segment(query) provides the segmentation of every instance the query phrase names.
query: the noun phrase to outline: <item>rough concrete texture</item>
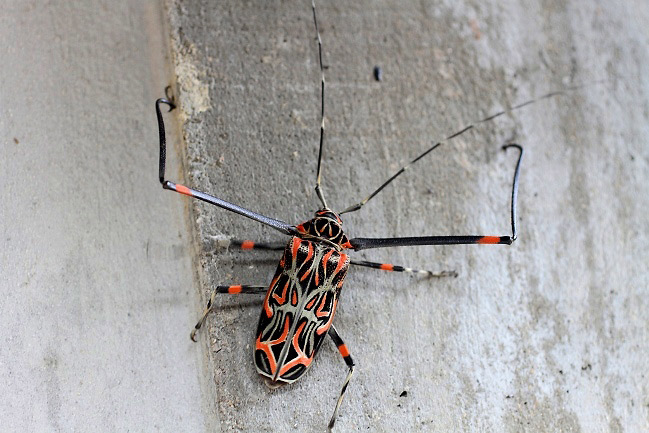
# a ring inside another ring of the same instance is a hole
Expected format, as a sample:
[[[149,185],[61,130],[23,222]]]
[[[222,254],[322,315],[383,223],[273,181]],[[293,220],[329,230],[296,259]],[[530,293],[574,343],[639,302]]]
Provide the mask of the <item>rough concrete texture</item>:
[[[0,228],[2,235],[0,298],[0,430],[4,432],[168,432],[209,430],[213,413],[208,392],[212,387],[200,349],[187,338],[199,305],[189,252],[189,236],[182,203],[162,191],[157,180],[157,130],[153,103],[169,80],[164,53],[164,14],[157,2],[109,2],[93,0],[78,2],[4,1],[0,15],[0,107]]]
[[[384,1],[321,1],[318,6],[327,70],[327,128],[323,185],[330,204],[338,211],[364,197],[404,163],[437,140],[482,117],[541,94],[575,84],[590,83],[585,88],[535,104],[468,133],[435,151],[359,211],[344,218],[350,236],[395,236],[509,233],[509,196],[516,155],[499,151],[504,142],[517,141],[526,147],[520,187],[520,239],[512,246],[465,246],[398,248],[357,253],[356,258],[459,272],[458,279],[427,280],[363,269],[350,270],[335,321],[358,366],[338,419],[338,431],[507,431],[637,432],[649,429],[648,220],[649,145],[649,4],[645,1],[605,2],[523,1],[406,2]],[[169,10],[190,186],[293,224],[309,219],[318,205],[314,190],[319,117],[319,74],[310,1],[173,1]],[[260,296],[220,297],[199,344],[211,348],[219,421],[225,431],[324,431],[346,372],[334,345],[326,343],[309,373],[297,383],[271,392],[257,375],[252,360],[253,339],[261,304]],[[250,220],[198,202],[192,203],[201,249],[199,264],[204,298],[216,284],[268,284],[280,254],[217,250],[216,240],[229,237],[268,240],[283,239],[281,235]],[[383,67],[383,82],[373,81],[373,66]]]

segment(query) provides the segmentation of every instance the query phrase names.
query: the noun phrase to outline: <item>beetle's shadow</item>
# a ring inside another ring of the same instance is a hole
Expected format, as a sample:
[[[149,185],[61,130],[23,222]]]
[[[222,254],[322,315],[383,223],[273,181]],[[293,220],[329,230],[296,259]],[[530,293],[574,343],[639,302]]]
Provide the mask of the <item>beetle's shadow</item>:
[[[276,266],[280,259],[272,258],[248,258],[244,259],[238,259],[234,261],[235,265],[269,265]]]
[[[242,308],[259,308],[263,303],[264,298],[261,294],[262,297],[258,299],[254,300],[239,301],[238,303],[236,299],[229,301],[223,301],[218,307],[218,309],[224,311],[237,309]],[[246,295],[236,295],[239,296],[248,296]]]

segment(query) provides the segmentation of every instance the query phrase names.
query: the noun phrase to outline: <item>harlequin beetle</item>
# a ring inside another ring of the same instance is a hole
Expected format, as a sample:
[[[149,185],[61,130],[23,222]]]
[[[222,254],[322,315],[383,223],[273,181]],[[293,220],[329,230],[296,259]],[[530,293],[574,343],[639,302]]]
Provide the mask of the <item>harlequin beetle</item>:
[[[499,236],[431,236],[388,238],[348,238],[343,230],[340,215],[358,210],[412,165],[446,142],[481,124],[540,100],[582,87],[578,86],[546,94],[481,119],[434,144],[399,170],[363,200],[337,213],[327,205],[321,185],[321,167],[325,129],[324,102],[325,80],[322,58],[322,44],[316,15],[315,0],[311,1],[318,46],[318,56],[321,75],[321,113],[320,136],[315,190],[322,206],[312,219],[296,226],[257,213],[199,191],[165,180],[166,145],[164,124],[160,108],[161,104],[169,105],[169,111],[176,107],[172,97],[158,99],[155,105],[159,129],[160,158],[159,163],[159,180],[163,188],[187,195],[255,220],[291,237],[286,245],[259,243],[251,241],[232,241],[231,244],[242,249],[284,250],[276,271],[269,286],[236,285],[215,287],[201,318],[191,333],[191,340],[196,341],[195,337],[212,308],[216,294],[266,293],[257,329],[254,350],[254,361],[258,372],[271,388],[294,382],[305,374],[326,337],[331,337],[349,369],[336,403],[328,428],[333,427],[348,384],[354,370],[354,364],[349,351],[332,323],[343,283],[350,265],[373,268],[388,271],[415,273],[432,277],[458,276],[454,271],[430,272],[395,265],[353,260],[343,251],[402,246],[473,244],[500,244],[511,245],[517,237],[516,208],[519,175],[523,149],[519,144],[506,144],[503,149],[514,148],[519,151],[514,173],[511,197],[511,235]]]

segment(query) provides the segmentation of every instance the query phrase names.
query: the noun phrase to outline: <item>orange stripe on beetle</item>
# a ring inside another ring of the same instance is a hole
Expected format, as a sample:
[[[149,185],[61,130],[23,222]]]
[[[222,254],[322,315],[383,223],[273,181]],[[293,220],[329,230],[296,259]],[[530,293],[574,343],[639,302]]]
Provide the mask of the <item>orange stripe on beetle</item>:
[[[292,260],[296,260],[299,249],[302,242],[300,238],[295,237],[293,241],[293,244],[291,252],[292,254]]]
[[[240,285],[236,285],[228,287],[228,293],[231,294],[236,294],[241,293],[242,290],[242,286]]]
[[[393,271],[394,269],[394,265],[390,264],[381,264],[380,267],[381,270],[389,271]]]
[[[298,303],[296,291],[294,290],[293,289],[292,295],[292,299],[291,303],[293,306],[297,306],[297,301]]]
[[[249,249],[253,249],[255,244],[255,242],[250,240],[244,240],[241,244],[241,249],[247,250]]]
[[[182,194],[190,196],[194,196],[193,195],[190,189],[185,186],[178,184],[176,184],[176,191]]]
[[[300,279],[300,281],[303,281],[308,278],[309,274],[310,276],[311,269],[307,269],[307,270],[304,274]]]
[[[306,310],[310,310],[314,305],[318,298],[316,297],[314,297],[305,307]]]
[[[483,236],[482,238],[478,239],[477,243],[480,244],[496,244],[500,243],[500,237],[496,236]]]

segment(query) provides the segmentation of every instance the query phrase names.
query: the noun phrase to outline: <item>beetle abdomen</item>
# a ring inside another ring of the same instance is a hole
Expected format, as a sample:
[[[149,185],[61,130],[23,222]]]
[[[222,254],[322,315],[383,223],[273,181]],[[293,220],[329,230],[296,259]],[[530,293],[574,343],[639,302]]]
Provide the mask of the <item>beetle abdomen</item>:
[[[349,266],[349,257],[326,245],[319,244],[311,241],[293,237],[286,247],[265,298],[257,330],[254,357],[257,370],[261,375],[270,378],[272,382],[280,381],[290,383],[296,380],[306,372],[326,335],[334,316],[340,291]]]

